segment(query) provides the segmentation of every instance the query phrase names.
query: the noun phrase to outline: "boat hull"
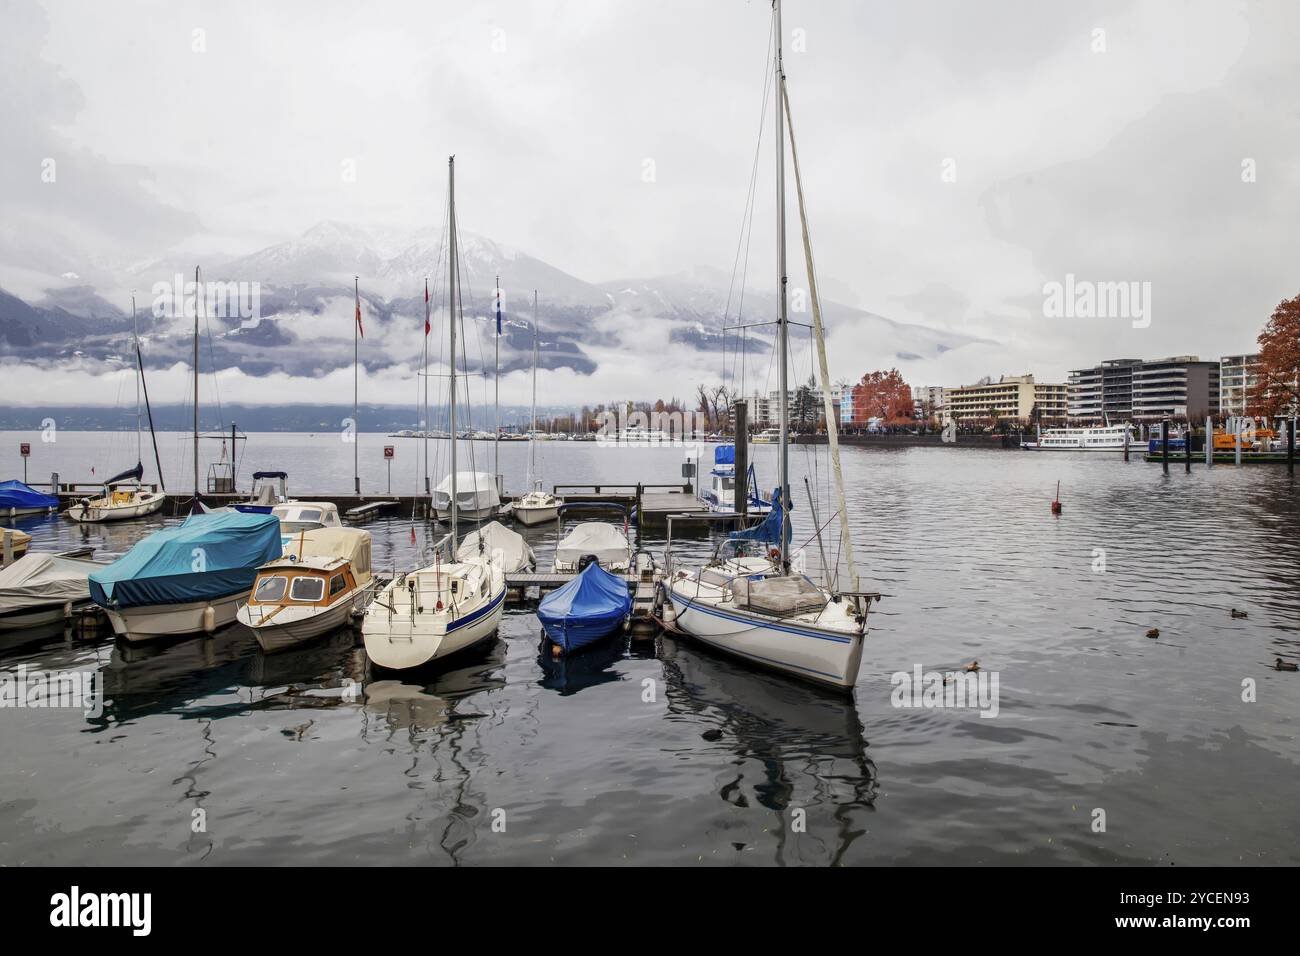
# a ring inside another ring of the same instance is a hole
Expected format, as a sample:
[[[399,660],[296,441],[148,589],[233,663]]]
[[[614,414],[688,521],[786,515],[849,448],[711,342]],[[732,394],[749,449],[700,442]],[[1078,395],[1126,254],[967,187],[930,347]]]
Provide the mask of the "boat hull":
[[[351,596],[329,607],[290,621],[280,621],[276,618],[263,624],[256,624],[250,614],[248,605],[239,608],[237,616],[239,622],[249,627],[264,652],[271,653],[295,647],[349,624],[356,599]]]
[[[116,635],[129,642],[135,643],[170,637],[201,633],[210,633],[234,622],[240,605],[247,600],[249,591],[243,591],[220,598],[180,604],[150,605],[120,609],[104,608]]]
[[[525,507],[516,503],[512,512],[514,519],[525,526],[534,526],[555,521],[558,514],[558,505],[551,505],[539,507]]]
[[[474,646],[492,637],[498,631],[506,594],[503,588],[494,599],[480,609],[454,621],[447,622],[428,615],[382,614],[372,607],[363,624],[363,638],[367,656],[377,666],[392,670],[417,668]]]
[[[566,653],[571,653],[606,638],[623,629],[627,616],[627,612],[615,613],[590,617],[569,617],[557,620],[548,620],[539,612],[539,619],[548,638]]]
[[[84,608],[90,604],[89,600],[70,602],[61,601],[39,604],[0,615],[0,632],[21,630],[61,623],[72,613]]]
[[[498,504],[485,507],[477,508],[459,508],[457,515],[459,521],[473,522],[491,519],[497,514]],[[439,510],[435,512],[436,520],[440,523],[449,524],[451,520],[450,511]]]
[[[742,612],[719,608],[669,589],[669,596],[675,615],[676,626],[698,640],[716,649],[745,659],[755,664],[841,691],[851,690],[856,682],[866,635],[832,630],[801,623],[752,617]]]

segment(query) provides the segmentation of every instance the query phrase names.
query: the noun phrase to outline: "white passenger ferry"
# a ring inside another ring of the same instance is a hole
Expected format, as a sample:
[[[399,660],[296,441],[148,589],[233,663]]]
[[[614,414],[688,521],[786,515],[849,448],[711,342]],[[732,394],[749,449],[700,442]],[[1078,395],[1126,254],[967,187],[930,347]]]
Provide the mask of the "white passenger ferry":
[[[1126,436],[1129,448],[1140,448],[1140,440],[1133,425],[1126,423],[1121,425],[1112,425],[1039,429],[1037,440],[1021,442],[1022,449],[1030,450],[1106,452],[1122,452],[1126,445]]]

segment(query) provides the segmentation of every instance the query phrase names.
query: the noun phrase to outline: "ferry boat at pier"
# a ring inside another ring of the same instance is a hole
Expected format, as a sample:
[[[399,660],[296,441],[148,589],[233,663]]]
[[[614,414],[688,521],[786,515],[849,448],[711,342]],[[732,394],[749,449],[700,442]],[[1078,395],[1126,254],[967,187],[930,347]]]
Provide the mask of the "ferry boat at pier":
[[[1126,447],[1139,448],[1141,443],[1133,424],[1126,423],[1122,425],[1109,425],[1085,427],[1071,427],[1040,429],[1036,441],[1021,442],[1021,448],[1027,450],[1103,452],[1123,452]]]

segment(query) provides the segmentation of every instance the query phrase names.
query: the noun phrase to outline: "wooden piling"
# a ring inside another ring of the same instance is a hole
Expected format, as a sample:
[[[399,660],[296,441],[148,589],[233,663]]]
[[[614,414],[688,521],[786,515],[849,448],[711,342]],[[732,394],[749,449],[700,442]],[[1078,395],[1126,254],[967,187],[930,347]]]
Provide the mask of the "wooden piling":
[[[1192,452],[1193,430],[1191,425],[1190,416],[1186,422],[1185,437],[1185,473],[1191,474]]]
[[[1161,444],[1162,466],[1164,474],[1168,475],[1169,469],[1169,420],[1166,419],[1161,422]]]
[[[742,526],[747,515],[748,501],[747,401],[738,399],[734,404],[734,458],[733,509],[740,517]]]
[[[1288,434],[1287,460],[1289,473],[1294,474],[1295,453],[1297,422],[1295,415],[1288,422],[1287,436]]]

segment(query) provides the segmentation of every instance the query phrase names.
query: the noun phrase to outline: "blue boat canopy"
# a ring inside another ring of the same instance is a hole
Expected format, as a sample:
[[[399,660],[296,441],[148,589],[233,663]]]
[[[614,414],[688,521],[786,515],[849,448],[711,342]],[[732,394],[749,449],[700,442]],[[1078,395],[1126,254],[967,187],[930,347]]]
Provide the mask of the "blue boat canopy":
[[[735,461],[735,445],[721,445],[715,448],[715,464],[721,465],[724,464],[734,465]]]
[[[276,479],[287,480],[287,472],[281,471],[258,471],[253,474],[253,480],[270,479]]]
[[[771,510],[762,522],[754,527],[741,531],[731,532],[729,536],[730,540],[748,540],[764,542],[774,545],[779,545],[783,523],[786,544],[789,545],[792,533],[792,527],[784,518],[781,490],[779,487],[773,490]]]
[[[279,519],[272,515],[221,512],[189,516],[181,525],[165,528],[135,544],[127,553],[106,568],[93,572],[89,577],[91,598],[101,606],[119,608],[193,602],[219,598],[251,589],[259,565],[283,556]]]
[[[112,477],[105,482],[106,485],[113,485],[126,480],[133,480],[137,482],[141,481],[143,476],[143,464],[137,461],[137,465],[119,474]]]
[[[621,625],[631,609],[631,599],[626,582],[621,578],[606,571],[594,561],[569,582],[546,596],[539,605],[537,615],[549,637],[567,651],[580,647],[610,633]]]
[[[11,508],[24,509],[35,509],[57,508],[59,504],[59,500],[56,496],[48,495],[38,492],[22,482],[15,480],[0,482],[0,510],[6,510]]]

